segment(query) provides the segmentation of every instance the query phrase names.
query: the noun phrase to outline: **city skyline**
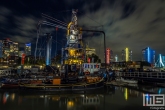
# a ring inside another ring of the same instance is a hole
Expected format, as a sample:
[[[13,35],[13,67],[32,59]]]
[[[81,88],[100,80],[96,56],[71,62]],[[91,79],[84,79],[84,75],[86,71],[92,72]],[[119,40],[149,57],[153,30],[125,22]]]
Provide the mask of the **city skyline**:
[[[31,53],[32,48],[31,47],[31,43],[25,43],[24,46],[24,50],[20,49],[19,47],[19,43],[18,43],[7,38],[2,40],[0,38],[0,58],[6,58],[12,56],[17,56],[22,57],[23,52],[26,56],[32,55],[33,56]],[[157,59],[155,59],[155,50],[153,50],[149,47],[144,48],[146,49],[142,49],[142,55],[141,60],[138,61],[148,61],[150,63],[155,64],[155,60],[158,60],[160,59],[160,53],[159,56]],[[121,57],[119,61],[121,62],[122,61],[134,61],[136,60],[132,60],[133,54],[132,55],[132,50],[128,49],[130,48],[125,48],[125,49],[121,51]],[[116,54],[114,57],[113,52],[114,51],[109,48],[107,48],[106,51],[106,63],[109,64],[110,62],[114,62],[115,61],[116,63]],[[88,46],[87,44],[86,50],[86,54],[92,55],[90,54],[96,54],[96,50],[93,48],[88,47]],[[41,54],[39,54],[35,57],[47,57],[45,56],[41,56]],[[57,55],[61,53],[57,52]],[[50,57],[53,58],[54,58],[54,56]],[[46,54],[46,50],[45,53],[43,54]],[[164,62],[164,59],[163,60]]]
[[[94,26],[96,28],[89,28],[91,29],[104,30],[106,35],[106,42],[107,48],[111,48],[114,52],[120,59],[121,51],[122,49],[128,47],[133,51],[133,60],[141,60],[141,50],[144,48],[149,47],[156,51],[156,58],[160,54],[165,55],[164,43],[165,27],[165,17],[164,13],[165,9],[165,1],[161,0],[152,0],[148,1],[138,0],[102,0],[92,1],[85,2],[81,0],[71,1],[42,1],[29,2],[31,1],[24,2],[20,0],[15,1],[10,1],[10,5],[7,1],[2,1],[0,5],[1,12],[0,13],[0,23],[1,25],[0,30],[0,34],[1,38],[9,38],[13,40],[18,42],[23,43],[31,42],[34,49],[37,36],[36,34],[37,28],[37,24],[41,17],[41,13],[44,13],[57,19],[65,22],[69,23],[71,16],[71,9],[78,9],[78,25],[86,27]],[[84,33],[83,36],[85,42],[90,42],[89,46],[92,48],[96,48],[96,51],[99,56],[103,58],[103,35],[96,33]],[[54,28],[50,27],[43,27],[41,33],[42,37],[46,32],[52,33],[53,37],[56,37],[56,32]],[[59,29],[57,35],[59,41],[66,38],[66,30]],[[102,26],[101,28],[98,26]],[[61,48],[61,46],[57,49]]]

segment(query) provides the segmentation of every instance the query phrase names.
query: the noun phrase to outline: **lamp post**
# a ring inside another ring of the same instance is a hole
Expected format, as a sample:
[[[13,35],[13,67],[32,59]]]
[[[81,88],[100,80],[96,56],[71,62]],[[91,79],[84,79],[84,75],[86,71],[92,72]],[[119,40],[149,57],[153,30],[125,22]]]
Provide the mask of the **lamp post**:
[[[105,65],[105,69],[107,67],[106,62],[106,45],[105,36],[105,32],[104,31],[92,30],[80,30],[80,31],[93,32],[98,32],[103,34],[104,36],[104,55],[105,59],[104,57]]]

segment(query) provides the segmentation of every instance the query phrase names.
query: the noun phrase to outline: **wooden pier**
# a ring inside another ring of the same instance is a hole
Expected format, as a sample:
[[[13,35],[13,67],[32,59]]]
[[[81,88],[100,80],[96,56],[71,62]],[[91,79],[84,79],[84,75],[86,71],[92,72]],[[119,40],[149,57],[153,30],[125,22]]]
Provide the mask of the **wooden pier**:
[[[122,77],[128,79],[133,79],[137,80],[150,81],[161,82],[165,82],[165,72],[120,72],[116,73],[117,78],[118,77]]]
[[[119,86],[123,86],[126,85],[124,86],[128,85],[128,83],[117,81],[112,81],[110,82],[106,82],[106,86],[107,85]]]

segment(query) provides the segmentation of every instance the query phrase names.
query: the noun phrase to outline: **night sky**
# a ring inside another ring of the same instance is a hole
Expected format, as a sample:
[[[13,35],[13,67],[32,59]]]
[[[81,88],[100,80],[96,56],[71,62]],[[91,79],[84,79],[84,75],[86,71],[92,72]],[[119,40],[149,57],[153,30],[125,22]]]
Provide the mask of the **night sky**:
[[[0,39],[9,38],[14,41],[21,43],[25,43],[32,42],[34,51],[37,34],[37,23],[42,19],[41,14],[43,13],[55,18],[68,24],[71,19],[71,9],[78,9],[78,15],[77,13],[78,21],[78,25],[83,27],[83,29],[90,29],[101,30],[105,31],[106,37],[106,45],[114,51],[114,55],[118,55],[119,59],[121,59],[121,51],[126,47],[130,48],[133,52],[133,60],[141,60],[141,50],[149,46],[156,51],[156,55],[160,54],[165,55],[165,0],[85,0],[24,0],[1,0],[0,5]],[[97,49],[97,52],[100,57],[103,57],[103,35],[98,33],[92,33],[88,32],[83,34],[84,40],[89,46]],[[61,42],[62,39],[66,39],[66,30],[60,29],[56,32],[54,27],[47,26],[42,26],[40,34],[39,44],[43,49],[42,44],[44,44],[44,37],[45,33],[51,33],[54,40],[57,36],[57,41]],[[62,48],[61,47],[61,43],[58,43],[58,49]],[[55,43],[53,43],[53,52],[55,49]]]

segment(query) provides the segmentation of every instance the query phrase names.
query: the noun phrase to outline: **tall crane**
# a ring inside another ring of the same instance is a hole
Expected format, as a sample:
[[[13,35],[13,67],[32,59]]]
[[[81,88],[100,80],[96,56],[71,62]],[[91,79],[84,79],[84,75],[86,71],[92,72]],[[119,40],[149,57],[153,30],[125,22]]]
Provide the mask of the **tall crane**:
[[[63,22],[53,18],[47,15],[43,14],[42,13],[42,17],[43,17],[54,22],[58,23],[59,24],[55,24],[44,20],[39,21],[38,26],[38,36],[39,36],[39,35],[41,24],[52,26],[57,28],[64,29],[67,31],[67,35],[66,36],[67,40],[66,47],[62,48],[62,52],[61,57],[62,55],[61,64],[61,70],[65,70],[63,72],[66,79],[71,73],[74,77],[73,73],[74,74],[82,73],[82,64],[84,63],[86,63],[85,56],[85,50],[83,46],[82,39],[82,31],[92,32],[96,32],[103,33],[104,37],[104,52],[106,53],[105,35],[104,31],[92,30],[82,30],[82,28],[77,26],[77,15],[76,17],[78,10],[72,10],[72,16],[71,21],[67,26],[67,24]],[[91,64],[93,65],[87,64],[88,65],[88,69],[90,67],[94,68],[92,70],[92,72],[95,68],[96,72],[100,67],[100,64]],[[50,46],[47,41],[47,50],[50,50]],[[48,60],[50,60],[49,55],[50,57],[49,53],[48,54],[46,58]],[[38,38],[37,36],[36,46],[37,48],[38,39],[39,37]],[[105,64],[106,62],[106,54],[104,54],[105,56]],[[36,50],[35,52],[35,57],[36,55]],[[49,62],[51,61],[47,61],[45,62]],[[46,52],[50,52],[51,51],[48,51]],[[106,63],[105,66],[106,68]]]

